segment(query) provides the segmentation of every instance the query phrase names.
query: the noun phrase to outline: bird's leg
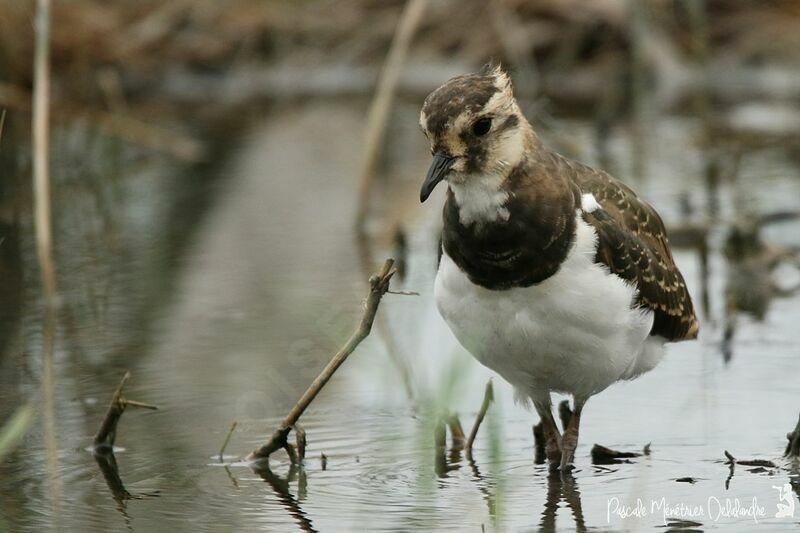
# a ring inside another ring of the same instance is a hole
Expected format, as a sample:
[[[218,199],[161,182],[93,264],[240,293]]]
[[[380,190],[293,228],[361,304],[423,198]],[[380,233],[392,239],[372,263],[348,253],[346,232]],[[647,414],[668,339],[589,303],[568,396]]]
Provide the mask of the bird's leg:
[[[544,402],[534,401],[534,405],[541,419],[543,429],[546,443],[545,450],[545,454],[552,469],[557,467],[562,455],[562,438],[552,413],[552,407],[549,398]]]
[[[565,429],[562,441],[560,463],[560,470],[565,471],[571,469],[574,458],[574,454],[578,442],[580,419],[583,407],[586,403],[586,399],[579,398],[575,398],[574,405],[574,410],[568,425]]]

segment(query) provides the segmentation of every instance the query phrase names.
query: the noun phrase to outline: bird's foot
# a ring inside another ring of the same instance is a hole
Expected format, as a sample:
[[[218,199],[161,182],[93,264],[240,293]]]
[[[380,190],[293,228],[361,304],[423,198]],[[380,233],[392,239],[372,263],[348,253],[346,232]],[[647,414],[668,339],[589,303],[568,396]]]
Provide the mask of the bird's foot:
[[[559,467],[561,471],[569,471],[573,469],[574,456],[578,441],[578,434],[577,427],[570,426],[564,433],[561,444],[560,466]]]
[[[562,456],[562,440],[560,435],[556,434],[548,436],[546,441],[545,452],[551,470],[557,470]]]

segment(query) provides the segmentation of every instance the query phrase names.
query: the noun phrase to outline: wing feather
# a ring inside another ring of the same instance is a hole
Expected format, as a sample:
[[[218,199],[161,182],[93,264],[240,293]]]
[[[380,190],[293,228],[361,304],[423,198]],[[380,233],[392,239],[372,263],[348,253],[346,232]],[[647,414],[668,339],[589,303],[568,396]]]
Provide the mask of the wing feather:
[[[592,193],[600,208],[583,214],[584,220],[595,228],[598,236],[598,248],[595,261],[605,264],[611,272],[636,285],[638,292],[636,302],[639,306],[652,310],[655,320],[650,334],[663,336],[671,342],[696,338],[699,326],[691,298],[682,275],[674,263],[663,222],[653,207],[638,197],[634,191],[609,175],[582,165],[571,163],[571,167],[574,181],[582,193]]]

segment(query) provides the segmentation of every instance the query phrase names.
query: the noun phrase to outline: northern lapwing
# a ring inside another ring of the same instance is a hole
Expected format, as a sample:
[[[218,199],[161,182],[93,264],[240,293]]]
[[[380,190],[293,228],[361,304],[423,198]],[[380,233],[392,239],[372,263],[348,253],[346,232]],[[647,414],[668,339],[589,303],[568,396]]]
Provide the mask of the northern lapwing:
[[[423,203],[441,180],[448,183],[443,215],[442,256],[433,291],[438,309],[461,344],[481,363],[498,373],[514,387],[518,397],[532,403],[541,418],[545,432],[547,456],[552,468],[570,469],[574,459],[582,410],[588,399],[618,381],[632,379],[654,368],[663,357],[665,343],[697,338],[699,327],[689,292],[671,254],[663,222],[656,211],[627,186],[606,173],[571,160],[545,148],[514,99],[510,78],[499,66],[487,65],[481,72],[452,78],[425,98],[419,122],[430,143],[433,160],[419,194]],[[562,438],[553,416],[551,394],[555,392],[574,396],[573,414]]]

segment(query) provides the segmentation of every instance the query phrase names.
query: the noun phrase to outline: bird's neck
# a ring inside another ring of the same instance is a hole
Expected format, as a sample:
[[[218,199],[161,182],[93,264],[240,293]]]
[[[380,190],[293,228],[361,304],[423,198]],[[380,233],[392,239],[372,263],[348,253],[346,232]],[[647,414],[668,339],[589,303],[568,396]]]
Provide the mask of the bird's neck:
[[[458,211],[460,223],[464,225],[483,224],[509,221],[510,214],[507,204],[514,194],[514,188],[520,184],[515,182],[514,176],[525,172],[542,148],[541,143],[528,122],[523,117],[518,130],[513,137],[509,138],[492,152],[483,172],[471,174],[449,182],[449,188]]]
[[[549,151],[528,150],[519,164],[506,173],[450,186],[444,212],[443,249],[474,283],[490,289],[505,289],[538,283],[554,274],[566,256],[574,240],[576,224],[576,195],[568,180],[557,169]]]
[[[508,175],[503,173],[493,173],[488,175],[471,176],[461,183],[453,183],[449,185],[450,193],[448,197],[448,202],[452,200],[457,207],[459,222],[464,225],[483,224],[499,221],[507,221],[510,215],[507,206],[511,193],[508,188]]]

